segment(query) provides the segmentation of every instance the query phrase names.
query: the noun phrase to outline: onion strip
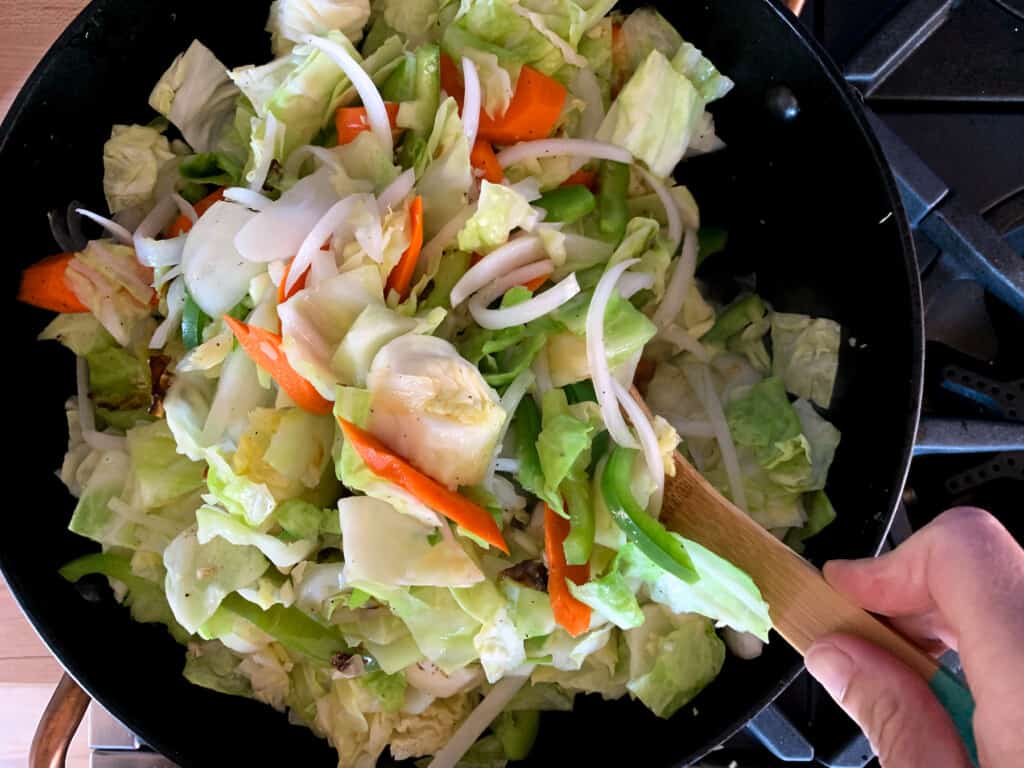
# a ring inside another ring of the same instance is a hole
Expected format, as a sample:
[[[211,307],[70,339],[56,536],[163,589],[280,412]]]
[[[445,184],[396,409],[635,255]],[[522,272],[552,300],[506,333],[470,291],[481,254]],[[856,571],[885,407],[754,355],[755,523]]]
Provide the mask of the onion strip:
[[[578,139],[546,139],[541,140],[521,142],[504,150],[496,156],[502,168],[534,158],[565,155],[593,159],[601,159],[630,164],[634,161],[632,156],[627,150],[612,144],[597,141]]]
[[[411,168],[401,174],[378,195],[377,200],[379,211],[382,216],[386,215],[389,211],[395,209],[412,191],[416,183],[415,170]]]
[[[132,245],[132,233],[124,227],[116,222],[84,208],[77,208],[76,213],[92,220],[100,225],[110,233],[123,244],[128,245]]]
[[[497,469],[498,455],[502,450],[505,439],[516,411],[522,399],[534,381],[535,377],[533,372],[528,368],[518,374],[509,385],[501,398],[500,405],[507,415],[495,444],[494,454],[484,482],[485,487],[490,487],[494,474]]]
[[[170,335],[179,325],[187,301],[184,278],[180,276],[172,282],[168,291],[167,300],[167,315],[154,332],[149,343],[149,349],[162,349],[166,344]]]
[[[604,339],[604,329],[605,317],[609,301],[621,276],[634,264],[639,263],[639,259],[628,259],[608,269],[596,285],[586,317],[586,340],[588,365],[603,419],[613,442],[628,448],[636,448],[637,444],[623,418],[613,384],[613,378],[608,365]]]
[[[655,519],[660,512],[663,498],[665,483],[665,469],[657,437],[652,423],[640,405],[620,382],[613,378],[612,383],[616,398],[628,416],[637,434],[649,473],[655,485],[648,507]]]
[[[512,287],[549,274],[553,266],[550,260],[544,260],[514,271],[490,288],[475,295],[469,303],[469,312],[481,327],[491,330],[498,330],[525,324],[544,316],[558,308],[578,294],[581,290],[574,273],[546,291],[526,301],[511,307],[492,310],[487,308],[488,304]]]
[[[677,348],[678,352],[688,352],[701,362],[705,363],[709,362],[711,358],[708,352],[696,337],[673,323],[669,323],[667,327],[659,331],[659,336]]]
[[[340,45],[330,40],[308,34],[302,41],[322,51],[340,67],[356,90],[367,113],[367,120],[373,133],[382,144],[386,155],[390,156],[393,152],[393,140],[390,122],[384,101],[372,79],[355,59]]]
[[[421,250],[418,266],[418,271],[426,268],[442,255],[445,248],[449,246],[476,211],[476,205],[472,204],[465,207],[444,225],[431,240],[427,242]]]
[[[462,56],[462,66],[464,81],[464,96],[462,114],[464,132],[471,150],[474,145],[478,130],[481,106],[481,86],[478,72],[475,64],[468,56]]]
[[[491,284],[514,269],[534,262],[543,257],[545,253],[543,242],[538,236],[526,236],[514,239],[488,254],[462,276],[451,290],[450,299],[452,307],[456,307],[478,291]]]
[[[697,366],[683,365],[683,371],[691,387],[701,402],[714,430],[726,471],[733,502],[741,509],[747,511],[747,504],[737,452],[726,421],[720,400],[715,390],[710,371],[706,365]]]
[[[644,168],[637,165],[637,169],[648,184],[658,197],[664,208],[668,224],[668,235],[672,244],[671,253],[674,254],[682,239],[683,233],[683,227],[681,215],[675,201],[666,187],[660,180]]]
[[[347,197],[331,206],[307,235],[299,249],[290,267],[286,287],[286,294],[290,292],[299,279],[311,265],[316,254],[327,240],[336,234],[336,230],[349,221],[353,207],[366,201],[367,195],[355,194]]]
[[[657,328],[663,329],[673,322],[679,314],[688,295],[693,281],[696,268],[698,245],[698,239],[696,230],[691,229],[686,232],[681,253],[667,287],[662,301],[655,312],[652,319]]]
[[[224,192],[224,199],[233,202],[240,204],[253,211],[262,212],[274,202],[261,193],[242,187],[229,187]]]
[[[445,746],[435,754],[427,768],[454,768],[487,728],[504,709],[517,692],[526,684],[532,671],[532,666],[524,670],[522,675],[510,675],[501,679],[462,723]]]
[[[177,207],[182,215],[186,216],[192,224],[195,224],[199,217],[194,207],[179,194],[175,192],[170,195],[170,197]]]
[[[79,422],[82,432],[95,431],[95,419],[93,407],[89,394],[89,370],[86,358],[82,356],[76,356],[76,391],[78,404]]]

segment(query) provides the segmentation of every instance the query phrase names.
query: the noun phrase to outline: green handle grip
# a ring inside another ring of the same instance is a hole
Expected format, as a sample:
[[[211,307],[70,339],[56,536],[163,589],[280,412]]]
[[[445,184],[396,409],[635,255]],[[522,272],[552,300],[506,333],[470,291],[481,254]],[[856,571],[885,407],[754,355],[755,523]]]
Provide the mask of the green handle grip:
[[[951,717],[962,739],[973,765],[979,765],[975,738],[972,725],[975,702],[968,688],[948,671],[940,666],[929,682],[930,688]]]

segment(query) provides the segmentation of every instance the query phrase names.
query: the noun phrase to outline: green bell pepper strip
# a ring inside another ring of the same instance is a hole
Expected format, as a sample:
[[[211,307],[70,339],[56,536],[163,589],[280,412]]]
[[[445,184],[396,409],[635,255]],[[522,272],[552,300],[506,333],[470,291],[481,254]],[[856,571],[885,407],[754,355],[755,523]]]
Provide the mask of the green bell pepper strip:
[[[766,308],[761,298],[755,294],[750,294],[731,305],[718,317],[714,325],[700,340],[704,343],[724,345],[731,338],[742,331],[752,323],[762,318],[766,312]]]
[[[728,232],[723,229],[711,227],[702,227],[698,232],[698,255],[697,264],[700,265],[708,258],[724,250],[728,242]]]
[[[202,343],[203,330],[210,319],[198,306],[190,294],[186,294],[186,301],[181,320],[181,334],[183,345],[190,350]]]
[[[598,227],[600,234],[613,244],[618,244],[624,237],[629,218],[629,213],[626,201],[630,178],[630,169],[628,165],[612,161],[602,161],[599,174],[599,190],[597,200],[599,218]]]
[[[684,546],[666,530],[663,525],[639,506],[632,494],[631,487],[631,471],[637,451],[618,446],[612,451],[601,479],[602,494],[608,510],[616,524],[624,531],[628,540],[635,545],[650,559],[666,571],[688,583],[696,582],[699,576]]]
[[[597,205],[596,199],[589,189],[581,185],[570,185],[557,188],[545,193],[539,198],[533,201],[531,205],[544,210],[546,213],[544,222],[553,222],[572,223],[593,212]]]
[[[416,98],[416,56],[411,53],[405,53],[402,61],[387,78],[379,90],[384,101],[396,102],[411,101]]]
[[[339,653],[346,653],[351,650],[339,633],[317,622],[297,608],[275,604],[265,611],[236,593],[230,593],[221,604],[221,608],[248,621],[286,647],[316,660],[328,663]]]
[[[522,487],[542,500],[547,500],[544,490],[545,481],[537,449],[536,442],[541,430],[541,417],[539,408],[532,397],[526,396],[521,401],[516,411],[512,426],[515,454],[519,461],[519,469],[516,477]]]
[[[501,743],[506,757],[510,760],[522,760],[527,758],[536,740],[538,734],[540,718],[540,712],[531,710],[509,712],[502,712],[490,727]]]
[[[125,583],[129,589],[156,589],[162,591],[162,585],[138,576],[132,571],[130,562],[128,558],[108,553],[95,553],[80,557],[68,563],[59,569],[59,574],[68,581],[73,583],[88,575],[97,574],[112,578]]]
[[[563,548],[568,565],[584,565],[590,560],[595,539],[596,519],[588,479],[581,471],[574,471],[562,483],[560,489],[563,493],[565,504],[569,514],[570,530],[563,543]]]

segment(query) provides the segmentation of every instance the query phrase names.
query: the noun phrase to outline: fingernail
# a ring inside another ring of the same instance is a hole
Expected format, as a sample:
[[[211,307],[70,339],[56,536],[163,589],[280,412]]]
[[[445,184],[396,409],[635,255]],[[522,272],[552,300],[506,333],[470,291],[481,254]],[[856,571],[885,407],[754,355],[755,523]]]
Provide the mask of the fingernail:
[[[855,669],[855,665],[853,659],[834,645],[827,643],[818,643],[811,648],[805,656],[805,664],[808,671],[829,693],[835,700],[842,700]]]

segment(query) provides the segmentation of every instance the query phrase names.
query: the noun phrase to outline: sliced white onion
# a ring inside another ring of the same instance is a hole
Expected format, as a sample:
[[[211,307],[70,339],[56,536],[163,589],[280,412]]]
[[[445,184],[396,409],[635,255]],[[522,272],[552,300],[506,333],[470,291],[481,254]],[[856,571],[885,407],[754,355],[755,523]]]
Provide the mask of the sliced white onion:
[[[82,206],[77,200],[73,200],[68,206],[66,214],[67,228],[70,239],[72,245],[78,245],[69,250],[76,252],[84,250],[87,245],[88,241],[82,230],[81,222],[81,218],[77,213],[77,209]]]
[[[290,299],[276,308],[280,320],[283,336],[287,328],[287,335],[304,345],[311,358],[327,367],[331,358],[333,351],[323,339],[318,331],[313,325],[302,313],[299,308],[302,304]]]
[[[178,209],[174,197],[169,195],[156,204],[153,208],[139,224],[132,237],[132,241],[138,261],[145,266],[154,267],[173,266],[180,263],[186,235],[164,240],[154,239],[172,221]]]
[[[681,253],[668,284],[666,291],[661,303],[653,315],[653,323],[660,329],[664,329],[678,317],[692,285],[697,263],[698,241],[697,232],[691,229],[686,232]]]
[[[261,212],[271,205],[273,201],[261,193],[242,187],[229,187],[224,192],[224,199],[229,201],[238,203],[254,211]]]
[[[554,263],[547,259],[543,259],[513,270],[503,275],[492,282],[485,288],[479,291],[473,296],[473,300],[485,308],[510,289],[550,273]]]
[[[177,207],[174,197],[169,195],[158,202],[138,225],[133,235],[133,241],[137,247],[137,242],[142,239],[154,238],[173,221]]]
[[[498,280],[515,269],[534,262],[546,255],[542,240],[535,236],[524,236],[512,240],[487,255],[465,273],[451,290],[450,299],[452,307],[456,307],[476,292]]]
[[[82,434],[84,442],[94,449],[102,451],[127,451],[127,441],[125,437],[103,433],[93,430],[83,430]]]
[[[336,63],[343,71],[358,93],[367,114],[367,120],[373,132],[382,144],[388,157],[393,153],[393,142],[390,122],[384,102],[374,82],[358,62],[340,45],[330,40],[308,34],[302,41],[319,49]]]
[[[76,387],[80,426],[83,432],[90,431],[95,431],[95,419],[93,407],[89,394],[89,371],[86,357],[78,356],[76,360]]]
[[[415,170],[411,168],[401,174],[378,195],[377,202],[381,216],[386,215],[390,210],[394,210],[412,191],[416,181]]]
[[[301,276],[312,263],[314,257],[321,249],[325,241],[332,237],[339,228],[349,220],[354,209],[359,205],[366,203],[368,195],[356,194],[348,197],[334,204],[320,219],[305,238],[296,255],[291,265],[286,285],[286,291],[290,292]]]
[[[534,381],[534,373],[529,369],[525,369],[517,375],[509,385],[502,397],[500,403],[507,416],[495,443],[494,456],[486,476],[484,483],[486,487],[490,487],[496,469],[497,455],[501,452],[506,436],[519,404]]]
[[[664,208],[668,224],[668,235],[672,244],[671,253],[674,254],[679,245],[683,235],[683,228],[682,219],[677,205],[671,194],[663,183],[656,177],[644,168],[637,165],[637,169],[651,188],[655,192]]]
[[[321,166],[326,166],[336,171],[343,167],[339,159],[331,149],[313,145],[304,145],[295,149],[289,156],[284,166],[285,176],[297,177],[303,164],[310,157],[314,157],[320,162]]]
[[[151,267],[172,267],[180,264],[188,234],[173,238],[158,240],[150,238],[135,238],[135,245],[136,257],[141,264]]]
[[[503,169],[514,164],[535,158],[553,156],[571,156],[614,161],[629,164],[633,161],[632,155],[626,150],[615,145],[603,142],[579,139],[547,139],[533,141],[521,142],[500,152],[496,157]]]
[[[570,90],[586,104],[580,117],[578,129],[579,137],[588,140],[593,139],[605,117],[603,98],[600,85],[592,69],[584,67],[579,69],[570,84]]]
[[[623,275],[619,281],[618,286],[620,295],[625,299],[629,299],[640,291],[652,288],[654,284],[654,277],[651,273],[637,272],[635,273],[631,272]]]
[[[166,345],[167,341],[174,329],[178,327],[186,304],[186,291],[183,277],[179,277],[172,282],[168,290],[167,301],[167,316],[154,332],[149,343],[149,349],[161,349]]]
[[[199,216],[197,212],[193,206],[179,194],[175,192],[170,195],[171,198],[182,215],[186,216],[193,225],[198,220]]]
[[[695,358],[704,363],[709,362],[711,358],[708,352],[696,337],[672,322],[659,332],[659,336],[676,347],[678,351],[693,354]]]
[[[462,56],[462,66],[464,82],[464,96],[462,114],[463,128],[469,147],[472,148],[476,139],[479,124],[481,105],[481,85],[477,69],[474,63],[469,57]]]
[[[99,224],[123,244],[128,245],[132,245],[132,233],[121,225],[109,219],[84,208],[77,208],[75,212]]]
[[[57,210],[52,210],[48,212],[47,217],[52,237],[56,242],[62,252],[72,253],[82,250],[78,243],[73,242],[67,229],[67,225],[64,220],[66,218]]]
[[[606,354],[604,339],[604,324],[608,303],[620,278],[630,267],[639,262],[639,259],[628,259],[608,269],[595,287],[586,318],[586,337],[588,365],[603,419],[613,442],[628,448],[637,448],[637,443],[626,424],[621,412]]]
[[[179,264],[172,267],[155,279],[153,287],[157,290],[159,290],[166,284],[183,274],[183,269],[180,264]]]
[[[550,365],[546,347],[536,357],[531,367],[536,379],[535,398],[539,406],[540,405],[544,395],[554,387],[550,372]]]
[[[427,768],[454,768],[486,729],[505,708],[511,699],[528,681],[532,668],[523,669],[522,677],[518,675],[505,677],[496,684],[481,702],[462,723],[445,746],[433,758]]]
[[[314,253],[311,264],[307,281],[308,287],[315,288],[333,277],[338,276],[338,268],[333,251],[320,249]]]
[[[634,399],[629,390],[613,377],[612,384],[617,400],[628,416],[638,437],[648,470],[655,485],[649,501],[648,507],[654,517],[657,517],[660,511],[664,492],[665,480],[665,469],[656,433],[650,420],[638,402]]]
[[[417,272],[421,271],[440,257],[444,250],[453,242],[468,220],[472,217],[476,210],[476,205],[472,204],[465,207],[442,227],[434,237],[423,246],[419,259]]]
[[[737,452],[725,418],[721,402],[716,392],[709,368],[704,365],[684,365],[683,370],[688,382],[701,402],[714,430],[726,472],[733,501],[737,507],[745,511],[747,504]]]
[[[495,470],[496,472],[509,473],[517,473],[519,470],[519,460],[514,458],[499,458],[494,461]]]
[[[569,301],[581,291],[574,273],[542,293],[520,304],[506,308],[491,310],[486,307],[495,297],[487,298],[491,291],[482,291],[472,298],[469,304],[470,313],[480,326],[492,330],[497,330],[525,324],[548,314]],[[505,289],[551,273],[552,265],[549,259],[514,271],[515,281],[505,285]]]

